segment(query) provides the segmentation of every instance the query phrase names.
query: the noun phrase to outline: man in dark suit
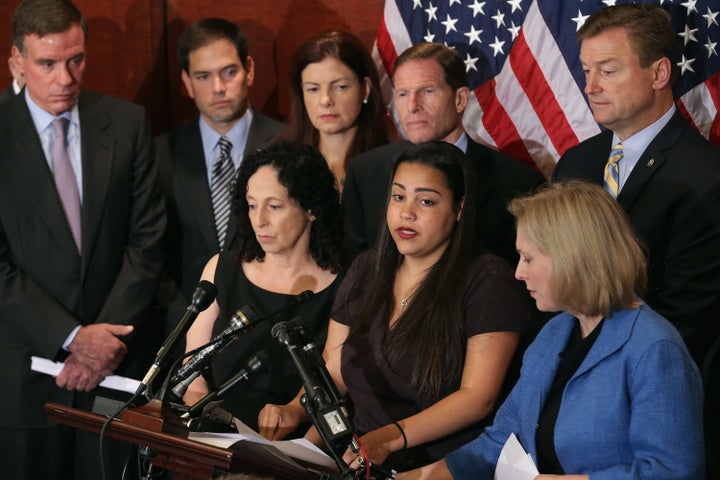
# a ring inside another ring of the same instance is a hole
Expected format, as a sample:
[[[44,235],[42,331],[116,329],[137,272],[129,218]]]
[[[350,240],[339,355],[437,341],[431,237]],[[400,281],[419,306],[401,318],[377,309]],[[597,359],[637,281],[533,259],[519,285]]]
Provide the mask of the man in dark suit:
[[[219,200],[213,201],[213,197],[229,198],[229,187],[218,191],[214,187],[213,170],[221,155],[219,140],[224,137],[231,143],[232,170],[236,171],[245,155],[264,145],[284,128],[283,124],[267,117],[249,107],[248,92],[254,81],[254,62],[248,51],[245,33],[236,25],[224,19],[210,18],[193,23],[182,32],[178,45],[178,54],[182,69],[182,79],[189,94],[193,98],[200,113],[199,117],[188,124],[158,138],[156,143],[163,187],[168,207],[169,225],[167,236],[167,260],[168,272],[180,288],[182,295],[170,312],[170,319],[177,318],[177,308],[187,303],[207,261],[222,249],[232,249],[236,231],[235,225],[226,217],[219,219],[217,213]]]
[[[125,101],[84,91],[80,87],[85,65],[86,23],[77,8],[68,0],[25,0],[14,10],[12,55],[27,84],[24,91],[0,105],[0,335],[0,461],[5,479],[36,479],[99,478],[97,437],[50,423],[44,412],[44,402],[55,402],[90,409],[94,396],[91,392],[110,373],[126,373],[123,367],[138,351],[136,341],[148,341],[137,335],[144,325],[162,267],[161,238],[166,219],[157,183],[148,120],[143,108]],[[32,355],[53,359],[64,359],[64,368],[56,378],[30,371]]]
[[[684,338],[693,357],[700,364],[710,344],[720,331],[720,152],[687,124],[675,107],[671,87],[676,71],[676,37],[671,30],[669,14],[657,6],[641,5],[622,5],[601,10],[587,20],[577,35],[582,40],[580,58],[586,73],[585,91],[596,121],[609,129],[568,150],[559,161],[553,175],[554,179],[578,178],[604,185],[626,211],[648,254],[648,285],[644,298],[648,304],[675,324]]]
[[[358,156],[349,162],[343,194],[347,223],[345,254],[350,257],[374,244],[380,227],[385,220],[385,213],[393,165],[398,156],[410,145],[435,140],[441,140],[454,144],[466,152],[476,169],[481,195],[479,202],[478,232],[482,241],[489,250],[503,257],[514,266],[516,262],[514,222],[506,208],[507,202],[519,194],[527,193],[544,182],[542,176],[530,167],[475,142],[466,134],[462,124],[462,116],[468,102],[470,93],[464,62],[458,52],[441,44],[421,43],[409,48],[398,57],[393,74],[394,101],[401,127],[409,142],[399,142],[376,148]]]

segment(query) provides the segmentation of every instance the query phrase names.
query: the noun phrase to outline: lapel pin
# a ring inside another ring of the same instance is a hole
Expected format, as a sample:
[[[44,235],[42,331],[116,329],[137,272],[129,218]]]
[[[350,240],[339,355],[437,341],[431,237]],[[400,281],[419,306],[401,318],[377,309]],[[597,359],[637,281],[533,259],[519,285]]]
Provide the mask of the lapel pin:
[[[647,167],[652,167],[654,164],[654,159],[650,159],[647,163]]]

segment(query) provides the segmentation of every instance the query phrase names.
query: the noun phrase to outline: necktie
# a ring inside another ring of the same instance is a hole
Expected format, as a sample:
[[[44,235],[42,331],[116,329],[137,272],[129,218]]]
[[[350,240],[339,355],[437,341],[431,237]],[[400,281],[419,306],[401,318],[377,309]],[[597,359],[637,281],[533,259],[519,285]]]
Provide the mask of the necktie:
[[[611,153],[605,168],[605,189],[616,199],[620,190],[619,171],[618,163],[623,157],[623,147],[622,142],[620,142],[612,147]]]
[[[220,154],[213,167],[211,193],[211,198],[215,217],[216,229],[220,248],[223,249],[227,229],[230,212],[230,187],[234,174],[234,166],[230,154],[232,147],[231,142],[224,136],[219,139],[218,144],[220,148]]]
[[[68,119],[60,117],[53,120],[54,137],[52,150],[53,162],[53,171],[56,187],[75,243],[79,252],[81,252],[81,211],[79,193],[76,176],[68,155],[66,134],[68,125]]]

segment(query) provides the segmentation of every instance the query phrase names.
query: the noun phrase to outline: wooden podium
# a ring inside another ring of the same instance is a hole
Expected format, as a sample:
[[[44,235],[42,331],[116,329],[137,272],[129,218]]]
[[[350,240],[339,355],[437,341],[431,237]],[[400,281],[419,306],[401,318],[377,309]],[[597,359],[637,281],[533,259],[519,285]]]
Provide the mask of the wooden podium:
[[[141,413],[113,420],[108,426],[105,432],[106,436],[128,442],[138,446],[146,446],[156,452],[157,456],[150,460],[152,464],[163,467],[173,472],[175,480],[198,480],[211,479],[223,473],[240,473],[253,474],[274,479],[305,480],[332,479],[331,474],[310,469],[300,469],[254,452],[251,444],[245,449],[225,449],[187,439],[181,432],[172,433],[158,431],[153,427],[147,428],[154,420],[141,412]],[[60,424],[99,434],[106,417],[54,403],[46,403],[45,408],[49,419]],[[139,421],[135,419],[146,416],[146,421]]]

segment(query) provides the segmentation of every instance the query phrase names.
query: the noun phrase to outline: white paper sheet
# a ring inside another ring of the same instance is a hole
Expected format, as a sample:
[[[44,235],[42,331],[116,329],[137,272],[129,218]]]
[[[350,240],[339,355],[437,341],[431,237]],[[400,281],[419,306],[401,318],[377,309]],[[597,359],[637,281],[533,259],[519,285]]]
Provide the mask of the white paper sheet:
[[[496,468],[494,480],[533,480],[539,473],[530,455],[524,449],[513,432],[509,437],[504,446],[500,454]]]
[[[239,433],[222,433],[200,432],[191,432],[188,439],[217,446],[224,448],[229,448],[235,443],[241,441],[246,441],[262,445],[271,446],[278,450],[288,457],[305,461],[313,464],[331,468],[331,469],[336,467],[334,460],[313,444],[304,438],[282,441],[270,441],[263,437],[239,420],[234,419],[234,421]]]
[[[114,375],[112,375],[105,378],[99,385],[105,388],[132,393],[136,391],[141,381],[130,378]],[[64,367],[64,363],[54,361],[39,357],[31,356],[31,370],[50,375],[56,377]]]

